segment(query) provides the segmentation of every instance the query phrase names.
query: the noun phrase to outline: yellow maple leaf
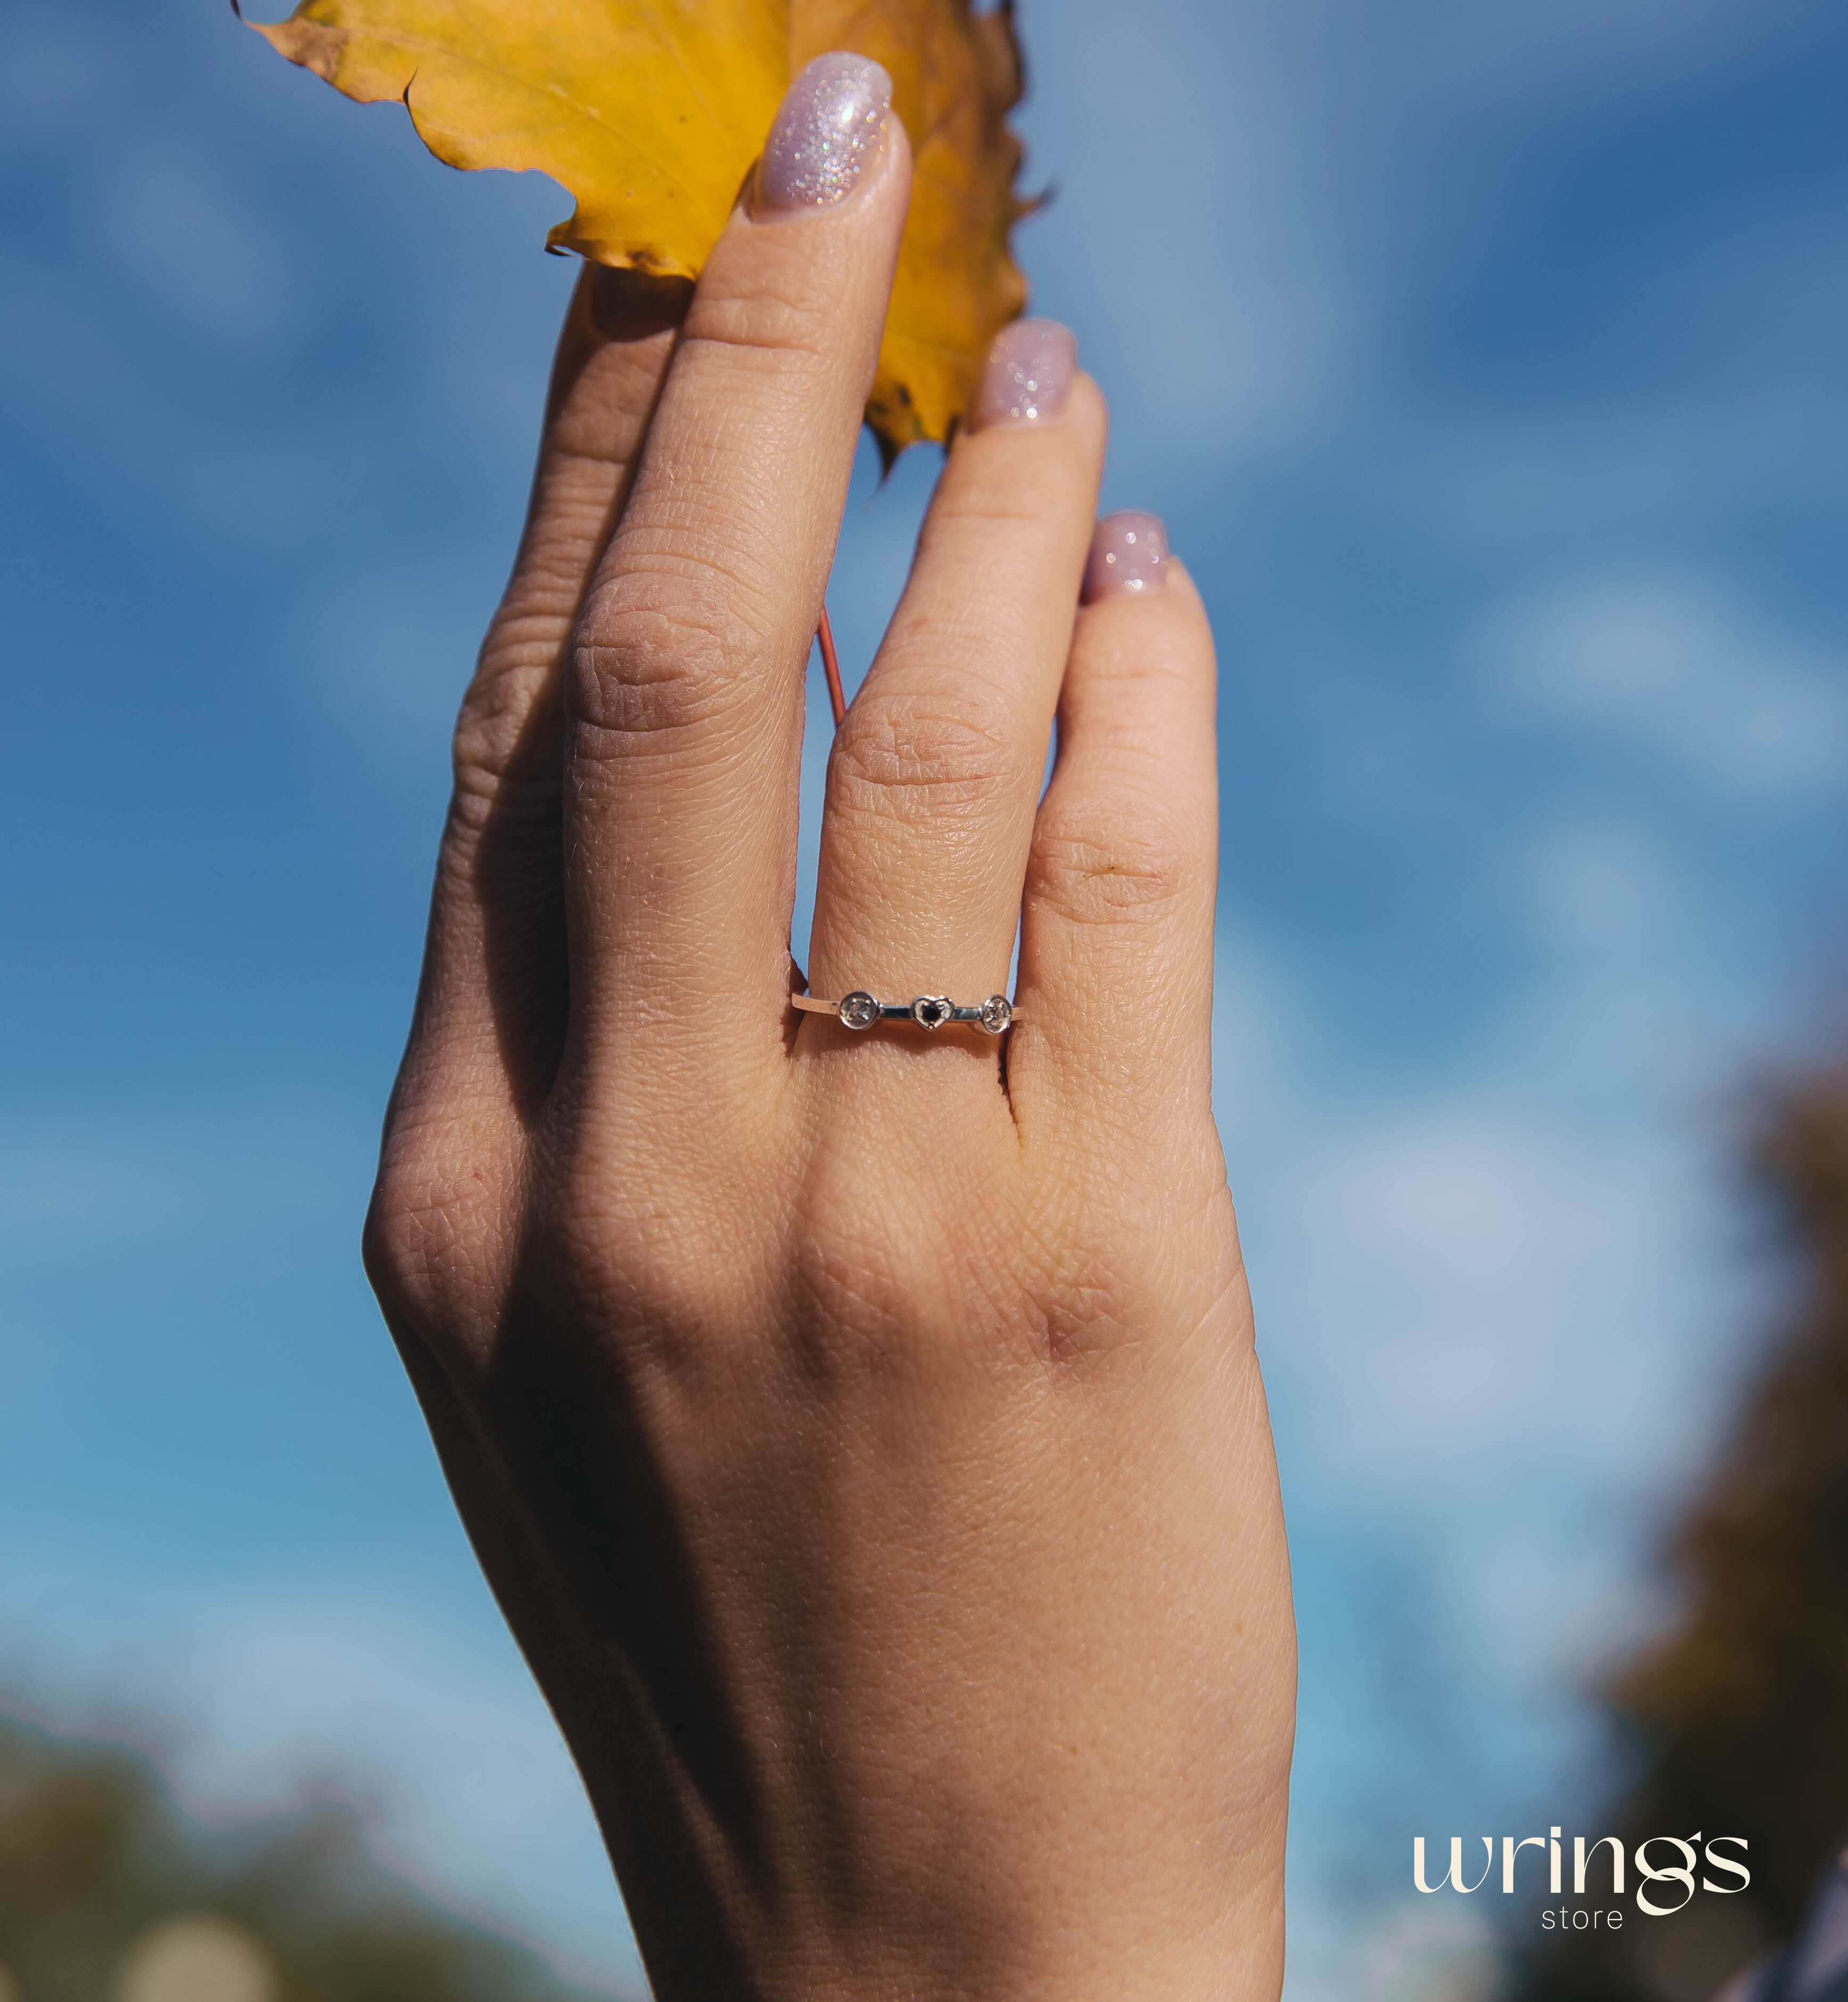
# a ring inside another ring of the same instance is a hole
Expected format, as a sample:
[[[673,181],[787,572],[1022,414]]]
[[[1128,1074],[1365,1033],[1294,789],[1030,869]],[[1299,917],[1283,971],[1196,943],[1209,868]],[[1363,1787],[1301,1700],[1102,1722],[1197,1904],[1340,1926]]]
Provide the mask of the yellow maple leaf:
[[[978,16],[969,0],[305,0],[286,22],[254,26],[284,54],[361,102],[402,99],[431,151],[453,166],[541,170],[576,197],[576,213],[551,232],[549,246],[661,278],[695,278],[735,203],[789,82],[814,55],[842,48],[877,58],[889,72],[916,161],[913,198],[868,419],[889,457],[914,441],[945,439],[968,406],[989,341],[1024,305],[1025,284],[1009,253],[1009,230],[1027,206],[1014,192],[1021,148],[1006,123],[1022,85],[1010,5]]]

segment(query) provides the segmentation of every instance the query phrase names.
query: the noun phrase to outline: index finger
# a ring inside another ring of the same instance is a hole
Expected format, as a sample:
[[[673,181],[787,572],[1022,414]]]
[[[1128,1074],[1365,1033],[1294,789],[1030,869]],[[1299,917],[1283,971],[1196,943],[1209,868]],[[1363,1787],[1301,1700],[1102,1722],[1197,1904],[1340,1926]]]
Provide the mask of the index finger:
[[[453,741],[454,787],[439,854],[419,999],[399,1093],[517,1120],[542,1098],[558,1062],[566,975],[560,855],[563,664],[580,609],[624,499],[674,341],[677,302],[664,294],[643,295],[626,275],[588,267],[581,275],[558,344],[528,516],[511,574],[462,701]]]

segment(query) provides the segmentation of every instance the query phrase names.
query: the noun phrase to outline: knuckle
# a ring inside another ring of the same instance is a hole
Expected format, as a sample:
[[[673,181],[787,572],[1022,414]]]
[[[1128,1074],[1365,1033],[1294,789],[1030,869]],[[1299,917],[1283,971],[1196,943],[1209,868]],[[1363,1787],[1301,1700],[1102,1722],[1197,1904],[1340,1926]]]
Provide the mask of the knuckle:
[[[898,1231],[870,1205],[863,1203],[811,1218],[793,1247],[794,1320],[799,1338],[807,1331],[821,1364],[832,1373],[861,1373],[931,1345],[933,1331],[962,1325],[942,1300],[947,1265],[915,1227]]]
[[[756,630],[737,611],[716,579],[696,581],[643,572],[603,588],[588,605],[571,650],[570,673],[577,748],[612,751],[674,738],[725,713],[750,682],[759,646]]]
[[[556,748],[546,728],[557,654],[556,643],[548,659],[522,659],[490,668],[484,665],[464,696],[452,738],[452,828],[465,842],[480,837],[492,819],[504,826],[532,822],[549,825],[556,820],[561,788]]]
[[[786,270],[745,291],[702,298],[686,331],[684,347],[696,351],[704,347],[722,352],[730,361],[776,368],[779,371],[824,364],[839,344],[839,312],[834,299],[798,282],[799,273]]]
[[[836,741],[832,759],[831,786],[840,806],[884,817],[939,816],[947,812],[978,813],[1021,779],[1026,765],[1020,748],[999,724],[978,711],[932,696],[912,695],[855,703]]]
[[[793,1337],[823,1375],[879,1373],[936,1362],[954,1367],[982,1366],[1020,1346],[1023,1317],[1017,1285],[1020,1210],[1006,1156],[989,1157],[979,1146],[947,1146],[941,1151],[957,1161],[954,1170],[895,1176],[880,1159],[882,1148],[856,1144],[842,1147],[827,1164],[813,1167],[786,1243]]]
[[[496,1177],[479,1163],[471,1163],[466,1140],[461,1133],[427,1128],[408,1139],[390,1134],[362,1231],[363,1267],[388,1318],[427,1331],[473,1314],[493,1290],[498,1250],[504,1233]]]
[[[549,1184],[544,1207],[549,1261],[596,1324],[628,1347],[653,1350],[670,1357],[710,1348],[762,1321],[762,1261],[739,1234],[739,1202],[694,1184],[665,1184],[659,1176],[605,1148],[582,1147],[560,1164]]]
[[[1080,806],[1048,807],[1037,827],[1029,865],[1028,895],[1075,923],[1131,923],[1157,913],[1200,887],[1212,864],[1204,842],[1174,815],[1146,797],[1127,800],[1098,798]]]
[[[492,675],[478,675],[463,698],[452,738],[452,759],[459,783],[466,782],[477,790],[491,789],[511,764],[526,720],[542,684],[543,670],[510,668]]]
[[[957,491],[944,494],[934,504],[922,532],[927,544],[989,547],[1019,546],[1023,531],[1046,532],[1054,519],[1055,497],[1049,493],[1036,493],[1028,483],[1018,477],[1007,487],[995,486],[981,491]]]
[[[362,1230],[362,1263],[368,1280],[387,1316],[420,1320],[438,1290],[435,1282],[445,1262],[445,1234],[437,1226],[440,1209],[405,1199],[405,1191],[381,1178],[374,1190]]]

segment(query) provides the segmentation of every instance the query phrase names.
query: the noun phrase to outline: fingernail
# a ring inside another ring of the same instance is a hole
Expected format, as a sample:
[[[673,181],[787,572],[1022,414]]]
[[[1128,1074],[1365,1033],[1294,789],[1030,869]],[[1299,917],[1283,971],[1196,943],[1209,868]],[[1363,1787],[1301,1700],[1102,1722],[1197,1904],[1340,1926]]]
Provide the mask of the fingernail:
[[[1076,342],[1070,330],[1055,321],[1030,319],[1017,321],[1002,329],[991,347],[978,400],[976,421],[978,428],[997,424],[1042,422],[1056,417],[1066,402],[1076,374]]]
[[[1161,591],[1166,584],[1169,553],[1165,528],[1159,518],[1145,512],[1128,511],[1110,514],[1100,521],[1095,532],[1086,573],[1084,595],[1087,602],[1095,602],[1122,592],[1146,593]]]
[[[779,109],[759,163],[754,206],[759,212],[834,206],[847,197],[878,152],[893,95],[892,78],[878,62],[850,53],[838,52],[820,56],[808,65],[795,80]]]

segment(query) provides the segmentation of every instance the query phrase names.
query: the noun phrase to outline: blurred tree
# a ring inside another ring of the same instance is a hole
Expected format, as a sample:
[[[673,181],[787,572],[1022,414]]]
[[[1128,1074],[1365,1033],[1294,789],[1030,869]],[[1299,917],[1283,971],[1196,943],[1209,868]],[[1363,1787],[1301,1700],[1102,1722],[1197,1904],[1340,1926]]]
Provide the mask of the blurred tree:
[[[1670,1562],[1686,1589],[1678,1625],[1614,1678],[1608,1695],[1614,1722],[1634,1756],[1634,1782],[1620,1804],[1599,1819],[1597,1833],[1745,1835],[1752,1882],[1744,1895],[1698,1899],[1684,1917],[1631,1921],[1620,1934],[1582,1936],[1529,1953],[1515,1987],[1520,2002],[1709,2002],[1721,1984],[1766,1944],[1791,1937],[1820,1871],[1848,1835],[1848,1072],[1818,1076],[1774,1100],[1754,1149],[1753,1168],[1797,1264],[1801,1289],[1788,1327],[1772,1348],[1714,1472],[1673,1540]]]
[[[337,1805],[306,1808],[228,1836],[188,1829],[149,1759],[134,1751],[65,1740],[18,1724],[0,1722],[0,1994],[33,2002],[591,2002],[554,1977],[530,1954],[425,1905],[389,1881],[369,1858],[355,1811]]]

